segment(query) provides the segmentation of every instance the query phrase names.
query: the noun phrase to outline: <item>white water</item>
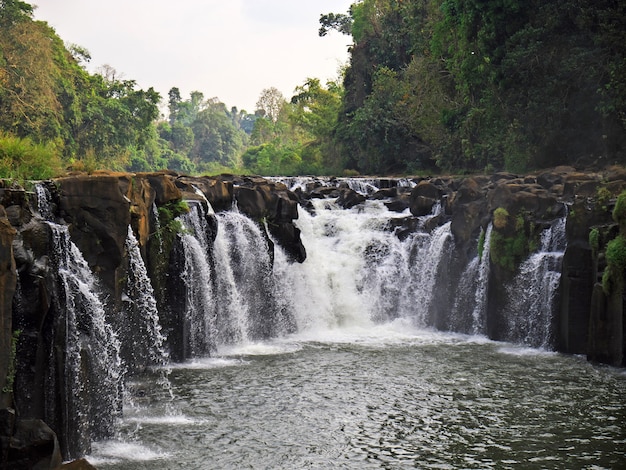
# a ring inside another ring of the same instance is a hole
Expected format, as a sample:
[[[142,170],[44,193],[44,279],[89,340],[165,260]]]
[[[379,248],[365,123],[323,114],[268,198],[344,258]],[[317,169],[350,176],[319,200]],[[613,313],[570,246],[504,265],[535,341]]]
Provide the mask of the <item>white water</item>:
[[[461,276],[450,321],[450,330],[477,335],[485,333],[489,272],[490,274],[490,248],[492,228],[492,224],[488,225],[487,231],[481,234],[484,238],[481,257],[479,253],[470,261]]]
[[[360,331],[381,328],[383,324],[399,319],[415,326],[425,326],[439,267],[451,240],[450,225],[446,224],[429,233],[417,233],[402,241],[394,235],[389,224],[390,218],[402,218],[408,215],[389,212],[382,202],[370,201],[357,208],[345,210],[326,200],[314,200],[315,216],[301,210],[297,222],[303,242],[307,248],[307,259],[301,264],[286,264],[286,258],[276,255],[276,270],[282,274],[280,281],[284,291],[290,294],[290,306],[299,332],[319,332],[324,335],[333,330]]]
[[[69,427],[65,435],[70,435],[75,432],[94,437],[104,437],[112,435],[115,431],[114,417],[118,415],[122,402],[122,387],[123,369],[120,357],[120,341],[107,320],[104,305],[98,294],[100,290],[97,281],[80,251],[70,239],[67,227],[49,222],[53,236],[54,257],[53,261],[58,273],[58,310],[64,313],[66,338],[66,365],[65,375],[67,382],[66,398],[68,399],[66,422]],[[84,367],[84,361],[88,361],[90,367]]]
[[[623,417],[623,379],[607,371],[596,372],[586,361],[504,343],[493,343],[484,337],[439,333],[429,328],[441,283],[453,242],[448,223],[430,232],[423,229],[401,241],[393,232],[388,219],[408,216],[389,212],[381,202],[370,202],[350,210],[339,209],[330,201],[316,200],[314,216],[302,210],[297,223],[309,256],[303,264],[291,263],[276,245],[273,269],[263,228],[236,212],[218,214],[219,228],[214,244],[200,205],[182,220],[189,231],[182,235],[187,289],[198,288],[187,300],[201,310],[185,312],[198,319],[197,333],[217,351],[210,358],[198,348],[189,361],[172,366],[175,413],[163,414],[163,393],[146,383],[146,402],[124,418],[120,439],[96,444],[92,461],[105,469],[244,468],[578,468],[592,460],[605,469],[623,459],[624,434],[617,424]],[[488,269],[489,231],[482,259],[472,264],[468,316],[470,333],[483,329]],[[554,241],[560,229],[556,227],[549,238]]]
[[[189,213],[181,218],[186,232],[181,235],[184,257],[184,265],[181,275],[186,290],[185,309],[183,316],[186,330],[184,337],[192,357],[214,352],[215,338],[217,334],[214,289],[209,258],[212,245],[209,238],[209,231],[204,220],[205,212],[201,205],[194,205]]]
[[[164,366],[170,361],[164,346],[165,338],[161,330],[159,315],[152,285],[148,275],[146,267],[141,255],[138,242],[130,225],[125,245],[129,259],[128,280],[126,284],[126,294],[129,305],[126,310],[123,327],[130,334],[128,340],[133,361],[133,365],[143,367],[147,365]]]
[[[308,177],[273,177],[271,180],[285,184],[291,191],[301,190],[306,191],[307,185],[312,184],[318,185],[322,187],[329,187],[333,188],[346,187],[364,195],[371,195],[380,189],[380,179],[374,178],[357,177],[353,178],[348,177],[332,178],[318,177],[314,178]],[[410,188],[414,187],[416,183],[412,180],[407,178],[401,178],[394,181],[398,188]]]
[[[505,309],[509,330],[508,340],[534,347],[545,348],[551,347],[554,333],[553,319],[555,304],[555,297],[561,276],[561,262],[566,246],[565,228],[566,224],[566,217],[556,221],[542,233],[540,249],[520,265],[519,272],[512,283],[507,289],[509,299]]]

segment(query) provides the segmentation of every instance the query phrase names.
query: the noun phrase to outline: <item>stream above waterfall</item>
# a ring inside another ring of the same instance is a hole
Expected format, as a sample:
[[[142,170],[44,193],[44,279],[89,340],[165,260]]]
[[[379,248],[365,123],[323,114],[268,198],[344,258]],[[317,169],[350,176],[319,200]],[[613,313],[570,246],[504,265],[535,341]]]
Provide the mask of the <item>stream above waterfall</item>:
[[[226,348],[217,355],[173,365],[170,378],[175,399],[154,385],[154,377],[144,375],[135,385],[144,391],[134,404],[126,406],[119,436],[114,440],[96,443],[89,459],[101,469],[140,469],[217,468],[221,469],[372,468],[498,468],[553,469],[570,468],[616,468],[626,460],[626,377],[620,369],[596,368],[581,358],[472,337],[416,330],[399,321],[370,330],[354,329],[337,331],[322,338],[292,336],[279,341]]]

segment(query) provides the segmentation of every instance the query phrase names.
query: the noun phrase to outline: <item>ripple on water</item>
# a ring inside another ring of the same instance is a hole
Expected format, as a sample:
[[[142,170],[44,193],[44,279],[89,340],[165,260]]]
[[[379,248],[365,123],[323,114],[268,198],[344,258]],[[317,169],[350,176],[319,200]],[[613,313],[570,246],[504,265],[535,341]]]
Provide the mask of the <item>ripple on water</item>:
[[[382,468],[588,468],[591,463],[600,468],[617,468],[626,457],[623,444],[626,438],[626,379],[618,370],[594,367],[579,358],[544,352],[535,353],[508,345],[455,335],[444,336],[425,331],[402,341],[387,332],[375,338],[369,335],[359,342],[336,342],[336,337],[318,338],[312,343],[295,340],[231,349],[224,355],[173,366],[170,378],[175,396],[172,403],[179,415],[169,419],[155,410],[164,408],[162,395],[148,396],[143,409],[127,417],[126,425],[132,438],[156,459],[146,464],[132,460],[138,449],[127,454],[96,449],[96,458],[127,459],[117,464],[101,464],[101,468],[133,470],[188,468],[274,468],[278,469],[315,468],[377,469]]]

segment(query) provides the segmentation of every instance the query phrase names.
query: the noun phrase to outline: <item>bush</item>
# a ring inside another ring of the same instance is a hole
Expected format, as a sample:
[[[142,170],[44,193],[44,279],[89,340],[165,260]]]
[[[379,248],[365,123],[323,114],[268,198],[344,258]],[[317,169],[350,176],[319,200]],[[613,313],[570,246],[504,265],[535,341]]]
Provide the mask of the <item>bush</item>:
[[[509,215],[508,211],[502,207],[498,207],[493,214],[493,224],[496,229],[501,230],[505,228],[507,224]]]
[[[599,228],[594,228],[590,231],[589,236],[589,243],[592,250],[592,253],[594,257],[596,257],[599,251],[600,241],[600,233],[598,229]]]
[[[0,133],[0,178],[20,180],[20,181],[49,179],[62,173],[62,162],[58,152],[53,143],[41,144],[37,144],[28,138],[21,138],[13,136],[9,134]]]
[[[614,221],[620,225],[620,233],[626,233],[626,191],[620,194],[617,199],[612,215]]]
[[[624,270],[626,269],[626,237],[619,235],[607,244],[605,255],[606,257],[607,267],[603,275],[602,282],[604,292],[608,295],[613,292],[615,287],[623,287]]]

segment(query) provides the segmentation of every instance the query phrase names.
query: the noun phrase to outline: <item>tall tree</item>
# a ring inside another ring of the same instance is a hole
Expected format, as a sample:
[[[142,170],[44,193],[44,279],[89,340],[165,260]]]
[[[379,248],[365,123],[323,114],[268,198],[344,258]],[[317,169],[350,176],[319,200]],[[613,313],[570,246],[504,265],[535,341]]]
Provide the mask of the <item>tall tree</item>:
[[[269,118],[272,122],[276,123],[282,109],[286,102],[286,100],[281,92],[275,87],[263,89],[256,104],[257,110],[263,116]]]

